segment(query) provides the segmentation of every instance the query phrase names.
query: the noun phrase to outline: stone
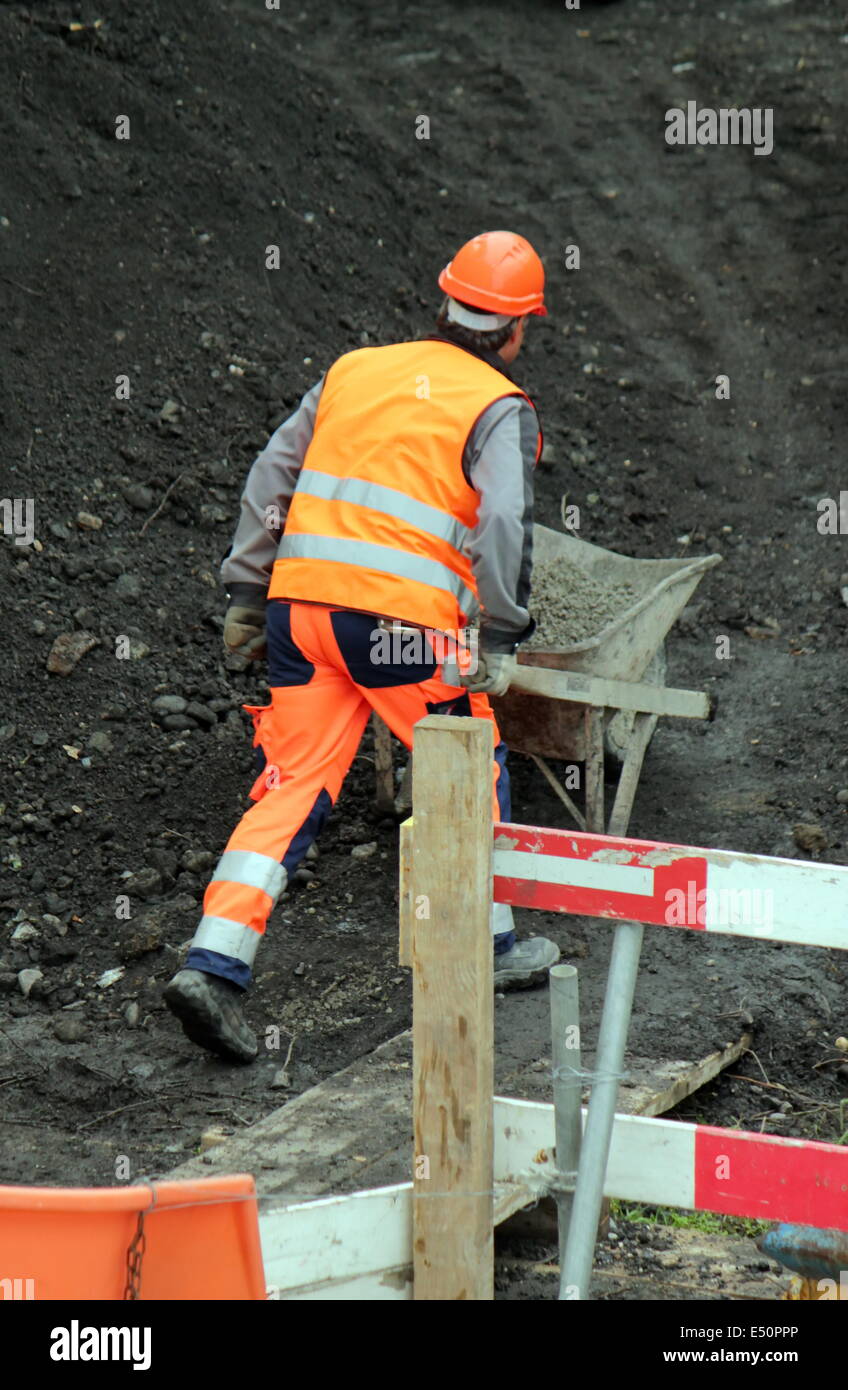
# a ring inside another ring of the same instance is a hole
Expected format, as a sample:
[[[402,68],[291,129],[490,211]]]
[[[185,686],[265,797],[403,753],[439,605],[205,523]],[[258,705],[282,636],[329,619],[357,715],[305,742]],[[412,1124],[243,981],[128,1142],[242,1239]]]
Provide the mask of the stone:
[[[193,701],[186,706],[185,715],[203,725],[210,727],[217,723],[217,717],[215,713],[199,702]]]
[[[163,715],[183,714],[187,707],[188,701],[182,696],[171,694],[167,694],[158,697],[152,701],[152,707],[155,713]]]
[[[799,848],[808,853],[819,853],[827,849],[827,836],[823,828],[816,824],[799,823],[793,826],[793,838],[795,843]]]
[[[26,999],[29,996],[34,986],[44,979],[43,972],[36,968],[25,968],[18,972],[17,977],[18,987]]]
[[[142,592],[142,582],[139,576],[129,573],[122,573],[116,580],[113,587],[113,591],[116,597],[123,599],[136,599],[140,597]]]
[[[53,642],[46,664],[48,672],[52,674],[69,675],[78,663],[100,641],[95,635],[87,631],[82,631],[61,633]]]
[[[35,926],[31,923],[26,921],[17,926],[12,935],[11,940],[16,943],[23,944],[37,939],[40,934]]]
[[[203,1132],[200,1138],[200,1153],[203,1154],[213,1148],[221,1145],[227,1142],[228,1136],[219,1128],[211,1127]]]
[[[71,942],[60,940],[51,943],[47,943],[41,953],[40,958],[45,965],[64,965],[77,958],[79,954],[79,948]]]
[[[123,889],[130,896],[145,899],[155,896],[162,888],[162,880],[159,871],[151,867],[140,869],[136,874],[132,874],[123,882]]]
[[[121,485],[120,491],[122,495],[132,508],[142,512],[150,510],[153,502],[153,491],[147,486],[140,483],[129,483]]]
[[[373,842],[355,845],[351,850],[351,857],[358,860],[369,858],[376,852],[378,847],[377,842]]]
[[[178,731],[182,732],[192,730],[196,728],[196,724],[184,714],[171,714],[163,716],[162,720],[163,728],[170,731]]]
[[[66,1044],[73,1044],[83,1041],[86,1036],[85,1024],[81,1019],[73,1017],[56,1019],[53,1028],[54,1035],[59,1042]]]
[[[124,924],[124,934],[119,935],[116,942],[117,954],[122,961],[134,960],[159,948],[162,942],[163,926],[159,914],[154,910],[141,917],[133,930],[126,933],[126,927],[130,923]]]
[[[190,873],[203,873],[212,867],[215,861],[215,856],[208,850],[193,850],[189,849],[184,852],[180,860],[181,867]]]

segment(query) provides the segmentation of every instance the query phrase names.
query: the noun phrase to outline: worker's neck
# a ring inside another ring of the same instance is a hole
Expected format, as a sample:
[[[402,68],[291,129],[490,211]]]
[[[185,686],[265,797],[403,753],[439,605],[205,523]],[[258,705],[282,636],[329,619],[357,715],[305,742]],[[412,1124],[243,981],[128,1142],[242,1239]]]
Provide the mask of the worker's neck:
[[[426,335],[428,340],[432,340],[446,342],[467,352],[492,366],[513,381],[509,365],[499,351],[472,348],[454,338],[448,326],[438,329]]]

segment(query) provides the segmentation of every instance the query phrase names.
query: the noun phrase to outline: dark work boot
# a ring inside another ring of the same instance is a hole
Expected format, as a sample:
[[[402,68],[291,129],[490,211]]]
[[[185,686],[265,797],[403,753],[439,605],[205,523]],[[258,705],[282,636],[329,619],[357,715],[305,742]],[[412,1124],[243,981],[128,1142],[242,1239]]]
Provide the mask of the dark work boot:
[[[507,988],[522,988],[547,982],[547,970],[560,959],[560,951],[554,942],[542,937],[516,942],[509,951],[495,955],[493,984],[496,990]]]
[[[182,969],[166,986],[163,997],[168,1007],[181,1022],[184,1032],[190,1040],[227,1060],[244,1063],[254,1060],[258,1052],[257,1040],[244,1018],[242,1002],[243,990],[224,978],[193,969]]]

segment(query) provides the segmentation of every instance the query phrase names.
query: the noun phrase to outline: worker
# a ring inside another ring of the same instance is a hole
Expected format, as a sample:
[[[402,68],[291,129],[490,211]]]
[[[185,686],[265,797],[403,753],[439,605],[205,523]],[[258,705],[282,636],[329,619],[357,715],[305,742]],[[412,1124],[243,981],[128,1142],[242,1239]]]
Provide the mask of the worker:
[[[250,1062],[259,1051],[242,1006],[268,916],[335,805],[372,709],[409,749],[416,722],[431,712],[485,718],[494,725],[493,816],[511,820],[506,755],[488,697],[506,693],[515,668],[517,645],[535,630],[528,606],[532,557],[533,472],[542,446],[535,408],[508,372],[523,343],[528,315],[545,315],[543,263],[526,239],[505,230],[478,235],[462,247],[438,278],[445,296],[434,331],[418,340],[358,349],[340,356],[272,437],[249,471],[234,542],[221,570],[229,597],[223,636],[228,649],[254,659],[267,653],[270,704],[251,707],[260,771],[249,794],[253,802],[229,840],[204,897],[203,914],[184,967],[166,987],[164,998],[192,1041],[232,1061]],[[492,904],[495,988],[535,984],[559,958],[558,946],[542,937],[517,942],[509,906]],[[388,629],[421,639],[408,645],[384,641]],[[467,634],[479,617],[477,650]]]

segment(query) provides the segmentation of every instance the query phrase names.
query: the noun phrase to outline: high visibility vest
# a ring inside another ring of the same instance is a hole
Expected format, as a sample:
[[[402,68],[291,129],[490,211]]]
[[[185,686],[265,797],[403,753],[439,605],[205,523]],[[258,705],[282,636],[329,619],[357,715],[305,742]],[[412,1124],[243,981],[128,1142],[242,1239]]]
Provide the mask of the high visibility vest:
[[[477,519],[479,497],[462,472],[463,450],[477,419],[492,402],[507,396],[529,397],[493,366],[455,345],[432,339],[354,351],[338,358],[326,375],[318,405],[313,438],[307,450],[273,568],[268,597],[308,601],[384,615],[444,631],[458,631],[478,612],[477,592],[467,546]]]

